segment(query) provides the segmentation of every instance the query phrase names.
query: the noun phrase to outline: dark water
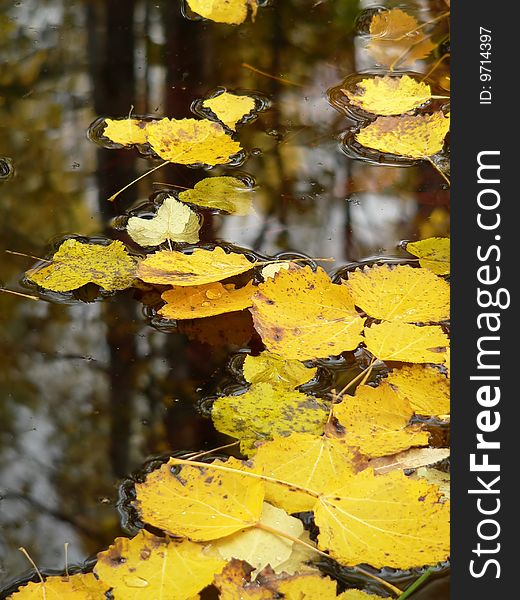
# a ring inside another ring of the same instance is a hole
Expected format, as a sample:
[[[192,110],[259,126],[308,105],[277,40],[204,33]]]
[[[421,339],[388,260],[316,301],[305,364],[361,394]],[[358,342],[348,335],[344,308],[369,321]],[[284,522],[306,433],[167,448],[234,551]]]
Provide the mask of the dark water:
[[[368,2],[283,0],[259,10],[256,22],[236,27],[186,20],[172,0],[23,0],[16,2],[0,0],[0,157],[7,157],[0,165],[0,281],[11,290],[25,291],[19,281],[34,259],[4,253],[4,249],[41,257],[65,234],[123,236],[109,225],[115,216],[145,201],[161,181],[188,188],[205,175],[202,171],[171,165],[140,181],[111,204],[106,199],[151,165],[132,151],[100,149],[85,137],[88,127],[98,116],[140,115],[190,117],[190,104],[220,86],[257,91],[271,99],[271,108],[240,131],[240,140],[251,155],[240,169],[254,177],[260,188],[255,200],[255,216],[205,219],[202,241],[222,240],[266,254],[292,250],[314,257],[336,257],[325,266],[332,271],[347,262],[377,255],[403,255],[399,241],[449,234],[449,196],[438,173],[427,164],[402,168],[352,161],[341,151],[338,138],[353,123],[328,104],[326,91],[351,73],[368,67],[353,33],[354,20]],[[167,451],[211,448],[226,441],[194,407],[201,398],[214,392],[226,377],[227,362],[247,341],[248,321],[217,318],[211,331],[165,332],[151,327],[142,307],[126,292],[102,302],[49,303],[1,293],[0,304],[0,586],[24,574],[29,566],[17,547],[24,546],[41,569],[62,569],[67,541],[69,563],[80,562],[106,546],[121,532],[116,506],[118,483],[151,456]],[[445,580],[433,581],[418,598],[446,598]],[[243,66],[243,62],[281,79],[272,79]],[[406,2],[417,9],[429,5]]]

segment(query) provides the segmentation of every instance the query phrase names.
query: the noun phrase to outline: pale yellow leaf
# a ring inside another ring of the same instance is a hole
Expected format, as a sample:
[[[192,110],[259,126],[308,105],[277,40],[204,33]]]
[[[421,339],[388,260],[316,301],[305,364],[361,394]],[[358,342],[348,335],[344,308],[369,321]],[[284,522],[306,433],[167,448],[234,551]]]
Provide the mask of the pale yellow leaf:
[[[450,449],[446,448],[413,448],[394,455],[376,458],[369,461],[368,466],[373,469],[375,474],[383,474],[395,470],[404,470],[413,469],[434,464],[449,457],[450,455]]]
[[[245,380],[252,384],[263,383],[278,384],[292,390],[314,378],[317,372],[317,368],[307,368],[302,362],[292,359],[286,359],[264,350],[260,355],[256,356],[246,355],[243,365],[243,373]]]
[[[193,189],[189,189],[179,193],[179,199],[184,202],[198,205],[207,208],[221,210],[231,214],[240,215],[246,215],[250,213],[252,209],[252,195],[253,189],[237,178],[225,176],[218,176],[203,179],[196,184]]]

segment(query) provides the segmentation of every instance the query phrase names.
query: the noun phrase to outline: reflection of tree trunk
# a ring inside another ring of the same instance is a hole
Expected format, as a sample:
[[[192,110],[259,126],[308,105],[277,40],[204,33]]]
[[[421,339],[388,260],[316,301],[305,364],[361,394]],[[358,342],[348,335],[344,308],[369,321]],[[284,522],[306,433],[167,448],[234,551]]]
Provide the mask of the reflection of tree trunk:
[[[108,0],[104,3],[88,3],[88,23],[90,67],[94,90],[94,105],[97,115],[123,116],[128,113],[131,105],[135,104],[134,51],[134,33],[133,29],[134,1]],[[104,306],[107,329],[107,342],[110,357],[108,366],[110,393],[109,401],[110,411],[110,458],[114,475],[120,477],[127,475],[129,470],[129,444],[132,416],[132,396],[136,379],[135,370],[137,356],[135,338],[135,303],[129,296],[121,295],[116,302],[107,301]],[[98,156],[97,180],[99,209],[104,221],[105,233],[109,233],[108,221],[116,212],[114,205],[106,201],[109,196],[135,178],[135,156],[130,152],[99,149]],[[124,192],[126,202],[133,202],[136,196],[135,187]]]

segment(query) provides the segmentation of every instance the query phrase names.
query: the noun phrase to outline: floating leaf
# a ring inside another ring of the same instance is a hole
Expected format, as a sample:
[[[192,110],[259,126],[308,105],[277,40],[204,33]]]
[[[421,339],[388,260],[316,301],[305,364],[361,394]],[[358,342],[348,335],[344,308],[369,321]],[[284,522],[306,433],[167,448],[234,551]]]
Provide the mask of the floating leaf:
[[[364,321],[355,310],[353,301],[346,285],[333,284],[324,270],[320,268],[314,273],[309,266],[298,270],[281,271],[273,278],[258,286],[258,291],[253,297],[253,306],[251,310],[255,326],[268,350],[289,359],[302,360],[339,354],[343,351],[355,349],[361,340],[360,334],[364,325]]]
[[[445,448],[415,448],[390,456],[380,457],[369,461],[369,467],[373,468],[375,474],[383,474],[395,470],[402,470],[415,469],[425,466],[434,464],[449,457],[450,455],[450,450]]]
[[[254,98],[246,95],[238,95],[228,92],[224,92],[216,96],[203,101],[202,106],[211,110],[219,120],[231,129],[235,129],[236,124],[244,117],[254,110],[256,104]]]
[[[262,481],[246,476],[238,469],[244,468],[241,462],[233,458],[226,461],[226,466],[237,470],[233,472],[224,472],[192,465],[180,467],[178,471],[172,468],[177,464],[173,457],[170,461],[148,475],[143,483],[135,483],[136,495],[135,505],[142,520],[173,535],[187,537],[195,541],[204,541],[218,539],[254,525],[258,522],[262,511],[264,496],[264,487]]]
[[[194,188],[179,193],[179,199],[186,202],[198,205],[203,207],[225,211],[231,214],[240,215],[246,215],[250,213],[252,209],[252,202],[251,198],[252,188],[248,186],[241,180],[233,177],[223,176],[206,178],[195,184]]]
[[[401,321],[407,323],[441,321],[449,318],[450,308],[450,288],[448,283],[430,271],[401,265],[393,267],[382,265],[367,268],[350,273],[346,284],[352,295],[354,303],[369,315],[378,319],[390,321]]]
[[[268,351],[264,351],[258,356],[246,355],[243,365],[243,373],[245,380],[252,384],[263,383],[267,383],[274,385],[284,386],[288,389],[293,389],[305,383],[314,378],[317,372],[317,368],[308,368],[298,360],[285,359]]]
[[[397,322],[384,322],[372,326],[364,331],[366,348],[377,358],[384,361],[399,361],[415,363],[438,363],[443,362],[445,349],[449,346],[449,341],[440,326],[418,326]]]
[[[426,481],[430,484],[436,485],[444,498],[448,500],[450,499],[450,475],[446,473],[434,468],[421,467],[409,476],[411,479],[418,480],[422,479]]]
[[[340,594],[338,597],[341,600],[377,600],[382,597],[378,595],[369,594],[363,591],[354,589],[349,589]],[[388,599],[388,596],[383,597]]]
[[[396,388],[399,395],[408,401],[415,413],[421,415],[434,416],[450,414],[450,387],[449,380],[437,369],[431,367],[419,365],[405,365],[404,367],[391,371],[386,381]]]
[[[336,582],[320,573],[299,573],[294,575],[276,578],[269,581],[268,586],[272,589],[277,591],[284,599],[291,600],[336,600],[337,597],[336,592],[337,586]]]
[[[133,258],[128,255],[124,245],[119,241],[114,241],[107,245],[83,243],[74,239],[67,239],[62,243],[49,264],[26,272],[27,278],[43,288],[57,292],[65,292],[77,289],[88,283],[95,283],[108,292],[126,289],[131,286],[136,276],[136,264]]]
[[[248,7],[251,9],[253,21],[256,14],[258,6],[256,0],[187,0],[189,7],[196,13],[203,17],[219,23],[233,24],[237,25],[243,23],[247,17]]]
[[[319,400],[296,391],[288,390],[286,386],[273,386],[266,383],[259,383],[254,385],[243,395],[219,397],[214,403],[212,409],[212,417],[216,430],[241,440],[241,452],[251,455],[254,451],[254,443],[258,440],[271,439],[278,436],[286,436],[293,432],[300,432],[321,433],[328,417],[329,410],[327,405]]]
[[[359,107],[368,112],[378,115],[388,116],[393,115],[400,115],[422,105],[431,98],[431,91],[430,86],[407,75],[399,76],[368,77],[357,83],[353,91],[343,90],[352,104]]]
[[[105,121],[105,128],[103,132],[103,135],[112,141],[116,143],[124,145],[143,144],[147,142],[147,137],[145,129],[146,124],[144,121],[128,118],[115,120],[106,118]]]
[[[378,151],[416,159],[427,158],[441,151],[443,147],[445,137],[450,127],[450,120],[439,111],[430,115],[402,116],[381,116],[358,132],[355,137],[360,144]]]
[[[204,546],[187,540],[176,540],[166,537],[158,537],[142,530],[132,539],[120,537],[105,551],[99,553],[95,568],[95,572],[107,588],[111,587],[114,600],[148,600],[152,598],[163,598],[167,600],[188,600],[212,582],[214,575],[223,569],[226,561],[221,558],[204,554]]]
[[[156,246],[168,240],[176,242],[195,243],[199,241],[198,233],[201,226],[197,214],[184,204],[171,197],[167,197],[159,208],[154,218],[148,219],[132,217],[128,220],[127,231],[132,239],[142,246]]]
[[[42,582],[30,582],[22,586],[15,592],[7,597],[7,600],[102,600],[106,598],[105,593],[110,587],[104,583],[100,581],[91,573],[84,574],[80,573],[68,576],[49,576]]]
[[[207,284],[225,279],[252,269],[254,265],[243,255],[235,253],[226,253],[220,246],[210,250],[196,248],[192,254],[186,254],[175,251],[160,251],[150,255],[139,264],[138,277],[144,281],[150,283],[178,286],[190,286]]]
[[[446,275],[450,273],[450,238],[433,237],[415,242],[410,242],[406,244],[406,250],[410,253],[419,258],[419,263],[421,267],[429,269],[439,275]]]
[[[388,383],[384,383],[374,388],[367,385],[359,385],[353,397],[346,396],[339,404],[333,405],[333,414],[345,431],[343,438],[348,445],[358,447],[361,453],[369,457],[378,457],[396,453],[414,446],[424,446],[429,444],[429,434],[416,425],[409,425],[413,412],[407,400],[399,396]]]
[[[240,144],[232,139],[224,130],[220,124],[205,120],[185,119],[180,120],[164,118],[160,120],[147,123],[145,129],[148,142],[152,148],[160,157],[169,162],[189,165],[201,163],[210,165],[225,164],[230,162],[230,157],[241,150]]]
[[[234,284],[223,284],[217,282],[202,285],[185,287],[176,287],[163,293],[161,298],[168,303],[157,312],[166,319],[189,319],[207,317],[242,310],[252,305],[251,298],[256,289],[251,282],[237,290]]]
[[[221,573],[215,576],[214,584],[220,590],[219,600],[273,600],[273,592],[265,587],[261,586],[259,582],[250,583],[250,574],[253,569],[244,562],[233,558],[225,567]]]

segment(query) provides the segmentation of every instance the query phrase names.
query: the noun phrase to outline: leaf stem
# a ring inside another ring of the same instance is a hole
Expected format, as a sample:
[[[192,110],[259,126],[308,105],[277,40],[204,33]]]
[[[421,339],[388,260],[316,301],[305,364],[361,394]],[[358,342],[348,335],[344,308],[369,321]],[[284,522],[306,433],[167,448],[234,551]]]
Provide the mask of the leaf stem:
[[[169,161],[164,161],[164,162],[148,171],[138,177],[122,188],[106,200],[112,202],[115,200],[117,196],[138,181],[167,164],[170,164]]]
[[[263,76],[276,80],[286,85],[290,85],[299,87],[303,87],[303,84],[296,83],[286,79],[272,75],[256,68],[252,66],[247,63],[242,63],[241,66]]]
[[[6,293],[18,296],[36,301],[42,300],[38,297],[33,295],[26,294],[19,292],[18,292],[4,288],[0,288],[0,292]]]
[[[349,382],[348,382],[342,390],[334,396],[340,398],[348,390],[355,384],[360,380],[361,380],[366,376],[365,380],[362,382],[364,383],[370,374],[372,370],[373,366],[377,359],[374,356],[369,364],[369,365],[354,378]]]
[[[414,592],[430,577],[433,572],[433,568],[430,567],[418,579],[399,596],[397,600],[405,600],[410,597],[410,595]]]
[[[442,171],[433,161],[431,158],[432,157],[425,157],[430,163],[438,172],[445,180],[448,184],[449,185],[451,186],[451,184],[450,180]]]

